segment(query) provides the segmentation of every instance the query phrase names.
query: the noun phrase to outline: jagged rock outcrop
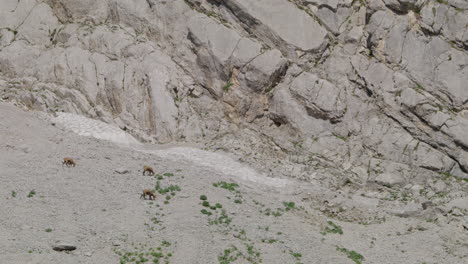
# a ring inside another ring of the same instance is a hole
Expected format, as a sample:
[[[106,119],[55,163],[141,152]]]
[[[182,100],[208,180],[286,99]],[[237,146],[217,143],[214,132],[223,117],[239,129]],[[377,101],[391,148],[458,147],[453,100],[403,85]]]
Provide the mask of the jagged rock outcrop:
[[[324,185],[337,186],[345,176],[358,184],[423,184],[443,173],[468,179],[468,6],[465,1],[422,1],[378,0],[374,1],[230,0],[176,0],[115,0],[93,1],[51,0],[1,0],[0,5],[0,94],[2,99],[20,102],[30,108],[50,112],[62,111],[77,113],[117,124],[143,140],[158,142],[183,141],[204,143],[208,146],[225,149],[273,175],[294,177],[308,181],[320,180]]]

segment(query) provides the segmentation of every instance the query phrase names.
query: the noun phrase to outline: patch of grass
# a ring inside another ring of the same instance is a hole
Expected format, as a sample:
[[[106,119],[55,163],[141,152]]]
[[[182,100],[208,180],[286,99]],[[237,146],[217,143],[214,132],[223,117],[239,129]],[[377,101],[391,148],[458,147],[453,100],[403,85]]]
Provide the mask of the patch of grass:
[[[207,200],[207,196],[205,195],[201,195],[200,198],[200,200],[206,201]]]
[[[164,173],[163,175],[167,177],[171,177],[175,175],[172,173]]]
[[[15,191],[12,191],[11,193],[11,197],[15,198],[17,194]]]
[[[468,182],[468,178],[463,178],[453,175],[448,172],[443,172],[439,173],[443,176],[443,180],[447,180],[451,178],[453,178],[457,180],[458,181],[463,181]]]
[[[221,214],[213,220],[208,223],[217,225],[220,224],[227,224],[227,225],[231,223],[232,222],[232,218],[230,218],[227,214],[226,210],[224,209],[222,209]]]
[[[160,194],[164,194],[179,191],[181,191],[181,188],[177,185],[171,185],[165,188],[161,188],[159,184],[157,184],[155,188],[155,190],[159,192]]]
[[[215,206],[217,208],[222,208],[222,205],[220,203],[216,203]]]
[[[229,264],[237,260],[241,254],[235,246],[231,246],[223,251],[223,254],[218,256],[218,263],[221,264]]]
[[[222,181],[215,183],[212,185],[215,187],[223,188],[232,192],[239,192],[239,191],[235,189],[239,187],[239,185],[235,183],[230,183]]]
[[[364,259],[364,257],[360,254],[355,251],[351,251],[345,248],[341,247],[337,247],[336,249],[341,252],[345,253],[348,257],[350,259],[356,263],[357,264],[362,264],[362,262]]]
[[[260,256],[261,254],[259,250],[255,249],[254,245],[252,244],[247,244],[247,243],[245,244],[247,252],[248,255],[246,259],[251,263],[260,263],[261,261]]]
[[[27,197],[30,198],[32,198],[35,194],[36,196],[36,194],[35,190],[32,190],[28,193]]]
[[[210,205],[208,201],[203,201],[202,204],[202,206],[206,207],[210,207]]]
[[[162,222],[156,217],[152,217],[151,220],[154,224],[159,224]]]
[[[285,205],[285,210],[288,211],[294,209],[296,209],[295,204],[294,202],[283,202],[284,207]]]
[[[205,209],[202,209],[200,212],[203,214],[208,215],[209,216],[213,214]]]
[[[415,83],[416,85],[415,90],[418,91],[423,91],[424,89],[422,85],[416,82]]]
[[[342,235],[343,233],[342,228],[331,221],[327,221],[327,223],[329,226],[325,228],[324,234],[329,233],[338,234]]]
[[[297,252],[292,252],[291,250],[290,254],[295,258],[297,259],[295,260],[299,260],[302,256],[302,254]]]
[[[120,257],[119,262],[120,264],[133,263],[137,264],[148,263],[153,263],[160,264],[164,263],[168,264],[170,259],[174,255],[169,252],[164,252],[168,250],[163,248],[163,247],[167,248],[172,244],[167,241],[163,240],[160,247],[153,249],[154,248],[146,249],[142,249],[135,246],[135,251],[120,251],[116,249],[113,250],[115,254],[116,254]]]
[[[235,198],[234,203],[238,204],[242,204],[242,200],[238,199],[236,199]]]
[[[226,83],[223,87],[223,90],[227,92],[227,91],[231,90],[230,89],[234,84],[231,82]]]
[[[46,231],[44,232],[50,232],[54,231],[50,228],[48,228],[44,230]]]

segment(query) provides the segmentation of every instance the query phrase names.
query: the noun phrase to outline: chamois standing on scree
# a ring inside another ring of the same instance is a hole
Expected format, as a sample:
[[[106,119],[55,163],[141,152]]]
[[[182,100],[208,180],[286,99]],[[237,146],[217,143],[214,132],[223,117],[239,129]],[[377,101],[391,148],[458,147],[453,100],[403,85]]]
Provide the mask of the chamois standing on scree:
[[[154,174],[154,171],[152,167],[148,166],[144,166],[143,171],[143,176],[145,176],[147,174],[151,176],[155,175]]]
[[[141,198],[146,199],[146,196],[148,196],[150,200],[154,200],[156,197],[156,196],[153,191],[152,191],[148,189],[144,189],[142,195],[141,193],[140,200]]]
[[[75,161],[72,158],[66,157],[63,159],[62,166],[65,165],[68,167],[75,167],[76,165]]]

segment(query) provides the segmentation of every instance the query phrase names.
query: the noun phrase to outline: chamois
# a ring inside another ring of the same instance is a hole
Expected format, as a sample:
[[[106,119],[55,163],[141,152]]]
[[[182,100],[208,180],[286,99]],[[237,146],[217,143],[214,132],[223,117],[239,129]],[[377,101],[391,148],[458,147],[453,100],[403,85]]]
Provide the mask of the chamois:
[[[75,161],[72,158],[66,157],[63,159],[62,166],[65,165],[68,167],[75,167],[76,165]]]
[[[154,174],[154,171],[152,167],[148,166],[144,166],[143,171],[143,176],[145,176],[147,174],[151,176],[155,175]]]
[[[141,193],[140,200],[141,198],[146,199],[146,196],[148,196],[150,200],[154,200],[156,197],[156,196],[153,191],[152,191],[149,189],[144,189],[142,195]]]

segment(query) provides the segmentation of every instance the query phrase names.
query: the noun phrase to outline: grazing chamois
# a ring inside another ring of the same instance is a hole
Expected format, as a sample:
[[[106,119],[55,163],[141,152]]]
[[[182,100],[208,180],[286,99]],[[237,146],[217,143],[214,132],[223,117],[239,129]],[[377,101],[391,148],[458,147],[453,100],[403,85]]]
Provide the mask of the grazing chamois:
[[[151,176],[155,175],[154,174],[154,171],[152,167],[148,166],[144,166],[143,171],[143,176],[145,176],[147,174]]]
[[[72,158],[66,157],[63,159],[62,166],[65,165],[68,167],[75,167],[76,165],[75,161]]]
[[[142,198],[146,200],[146,196],[148,196],[150,200],[154,200],[156,197],[156,196],[153,191],[152,191],[149,189],[144,189],[142,195],[141,193],[140,199]]]

